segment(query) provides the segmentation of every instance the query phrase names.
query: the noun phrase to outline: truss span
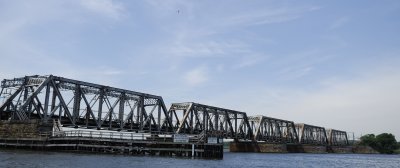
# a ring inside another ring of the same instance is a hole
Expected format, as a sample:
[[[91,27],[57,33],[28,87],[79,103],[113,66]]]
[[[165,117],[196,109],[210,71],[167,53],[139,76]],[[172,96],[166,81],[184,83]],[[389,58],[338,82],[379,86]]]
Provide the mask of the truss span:
[[[328,143],[326,132],[324,127],[315,126],[301,123],[294,125],[296,126],[296,130],[298,133],[299,139],[299,143],[302,144],[321,145],[327,145]]]
[[[292,121],[283,120],[259,115],[248,117],[246,113],[192,102],[180,103],[173,103],[168,111],[161,96],[154,95],[106,86],[55,76],[42,76],[36,75],[10,79],[6,79],[1,82],[0,99],[0,120],[23,120],[38,119],[44,122],[52,122],[68,127],[94,129],[105,129],[119,131],[126,131],[145,132],[159,134],[190,134],[202,137],[209,136],[215,136],[242,141],[260,141],[269,143],[325,145],[336,146],[344,146],[349,145],[346,132],[332,129],[325,130],[325,128],[306,124],[296,124]]]
[[[298,143],[298,136],[296,131],[294,122],[285,120],[258,115],[259,116],[251,116],[249,117],[249,121],[253,131],[254,131],[254,139],[258,141],[261,141],[269,143],[290,144],[294,144]]]
[[[238,140],[252,140],[253,136],[253,133],[247,117],[246,113],[202,104],[190,102],[185,103],[173,103],[169,110],[169,114],[177,134],[181,133],[194,134],[206,133],[209,134],[217,134],[217,136]]]
[[[343,131],[332,129],[327,129],[328,140],[328,144],[332,146],[345,146],[349,145],[347,134],[345,131]]]
[[[55,119],[60,120],[63,125],[78,128],[90,128],[118,130],[149,132],[173,132],[171,120],[168,118],[167,111],[162,97],[154,95],[127,90],[75,80],[54,76],[27,76],[22,78],[6,79],[1,82],[0,103],[0,119],[20,120],[39,119],[45,122]]]

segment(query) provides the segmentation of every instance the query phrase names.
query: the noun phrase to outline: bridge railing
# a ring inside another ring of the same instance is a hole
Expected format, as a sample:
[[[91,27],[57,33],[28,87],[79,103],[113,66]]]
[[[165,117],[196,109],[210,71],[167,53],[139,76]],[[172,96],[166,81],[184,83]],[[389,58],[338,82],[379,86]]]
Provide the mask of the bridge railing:
[[[76,137],[81,138],[102,139],[118,140],[122,140],[143,141],[147,141],[168,142],[173,142],[173,135],[152,134],[146,133],[121,132],[109,132],[99,131],[79,130],[70,130],[66,131],[59,131],[55,132],[50,136],[53,138],[69,138],[67,137],[76,138]],[[197,135],[189,135],[189,142],[192,143],[202,142],[200,137]]]
[[[154,140],[156,139],[154,135],[154,134],[139,133],[123,132],[109,132],[97,131],[77,130],[71,130],[69,131],[58,131],[53,133],[52,137],[79,137],[90,138],[111,139],[132,140]],[[162,137],[157,137],[158,140],[164,138],[165,140],[171,138],[165,135],[160,136]]]

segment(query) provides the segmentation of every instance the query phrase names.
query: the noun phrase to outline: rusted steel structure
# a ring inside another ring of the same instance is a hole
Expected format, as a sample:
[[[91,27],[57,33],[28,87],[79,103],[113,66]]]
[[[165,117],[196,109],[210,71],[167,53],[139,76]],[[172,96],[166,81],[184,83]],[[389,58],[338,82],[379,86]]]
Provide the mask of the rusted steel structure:
[[[325,128],[317,126],[310,125],[301,123],[297,124],[295,124],[297,133],[298,133],[299,141],[300,144],[321,145],[328,145],[328,141],[326,133]]]
[[[60,120],[63,125],[78,128],[90,128],[144,132],[156,132],[161,133],[174,131],[165,106],[162,97],[154,95],[132,91],[70,79],[54,76],[36,76],[38,75],[4,80],[1,82],[0,103],[0,120],[19,120],[40,119],[44,122],[50,122],[54,119]]]
[[[253,132],[246,114],[247,113],[222,108],[205,105],[191,102],[185,103],[173,103],[170,108],[168,112],[169,114],[177,134],[183,133],[188,134],[198,134],[202,133],[211,134],[218,134],[215,136],[219,136],[236,140],[252,140],[253,136]]]
[[[1,82],[0,99],[0,120],[25,120],[38,119],[45,123],[50,123],[55,120],[65,127],[96,129],[105,129],[117,131],[128,131],[150,133],[154,135],[165,134],[190,134],[200,138],[209,136],[232,139],[238,142],[243,141],[253,142],[260,141],[267,143],[290,144],[299,144],[344,146],[349,144],[346,132],[332,129],[326,130],[322,127],[305,124],[295,124],[291,121],[262,116],[256,116],[248,117],[246,113],[192,102],[182,103],[173,103],[168,111],[161,96],[154,95],[122,89],[54,76],[41,76],[37,75],[11,79],[5,79]]]
[[[327,129],[328,140],[328,144],[331,146],[345,146],[349,145],[347,134],[345,131],[343,131],[332,129]]]
[[[259,116],[251,116],[249,117],[249,121],[253,131],[254,131],[254,139],[258,141],[261,141],[269,143],[290,144],[297,144],[299,140],[298,141],[298,136],[296,130],[294,122],[285,120],[258,115]]]

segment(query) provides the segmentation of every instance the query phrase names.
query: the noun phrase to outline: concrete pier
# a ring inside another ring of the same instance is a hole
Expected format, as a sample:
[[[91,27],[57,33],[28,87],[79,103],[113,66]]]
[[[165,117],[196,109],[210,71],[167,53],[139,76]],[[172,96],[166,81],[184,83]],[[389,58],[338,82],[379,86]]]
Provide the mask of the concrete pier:
[[[353,149],[354,150],[352,146],[326,146],[316,145],[294,144],[270,144],[262,142],[255,143],[253,142],[231,142],[230,145],[230,151],[233,152],[243,152],[266,153],[353,153]],[[365,151],[369,151],[371,150],[358,148],[356,150],[360,151],[364,150]]]
[[[329,146],[328,148],[328,152],[331,153],[353,153],[353,147],[351,146]]]
[[[287,149],[286,144],[272,144],[262,143],[244,142],[233,142],[231,143],[230,144],[230,152],[248,152],[267,153],[287,153]]]
[[[303,152],[306,153],[327,153],[327,146],[313,145],[301,145],[303,149]]]

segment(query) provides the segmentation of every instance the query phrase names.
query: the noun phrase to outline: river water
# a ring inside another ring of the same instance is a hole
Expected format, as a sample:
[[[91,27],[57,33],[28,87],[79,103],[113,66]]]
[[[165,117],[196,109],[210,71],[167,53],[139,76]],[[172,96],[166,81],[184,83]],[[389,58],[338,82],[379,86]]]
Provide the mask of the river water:
[[[133,156],[113,155],[101,154],[103,155],[91,154],[70,153],[50,152],[21,151],[7,150],[0,150],[0,167],[28,167],[49,168],[58,167],[56,168],[67,167],[75,168],[84,167],[92,168],[105,167],[109,168],[116,167],[132,167],[136,168],[145,167],[175,168],[176,167],[195,168],[216,167],[220,168],[231,167],[245,168],[264,167],[342,167],[358,167],[362,168],[377,167],[387,167],[400,168],[400,155],[357,154],[277,154],[255,153],[235,153],[225,152],[223,160],[214,160],[194,159],[150,156]]]

